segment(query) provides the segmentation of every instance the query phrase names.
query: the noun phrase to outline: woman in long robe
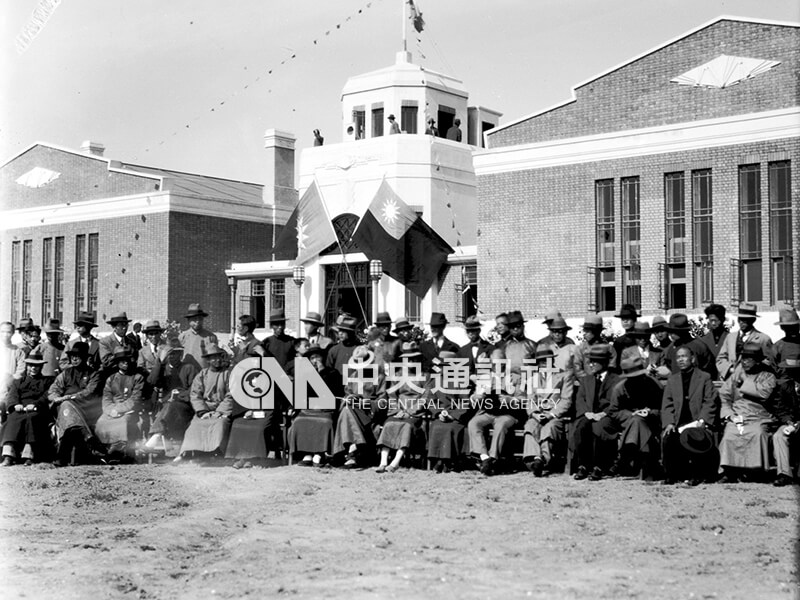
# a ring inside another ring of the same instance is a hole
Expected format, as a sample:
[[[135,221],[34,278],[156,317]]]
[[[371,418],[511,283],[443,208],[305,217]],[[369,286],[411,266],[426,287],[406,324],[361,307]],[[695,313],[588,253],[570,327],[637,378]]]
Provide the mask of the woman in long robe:
[[[143,398],[144,378],[136,372],[133,353],[128,348],[118,348],[113,354],[118,370],[110,375],[104,387],[102,405],[103,411],[95,427],[96,434],[99,440],[108,446],[109,460],[114,462],[122,460],[131,461],[135,458],[136,443],[141,434],[139,423],[143,406]]]

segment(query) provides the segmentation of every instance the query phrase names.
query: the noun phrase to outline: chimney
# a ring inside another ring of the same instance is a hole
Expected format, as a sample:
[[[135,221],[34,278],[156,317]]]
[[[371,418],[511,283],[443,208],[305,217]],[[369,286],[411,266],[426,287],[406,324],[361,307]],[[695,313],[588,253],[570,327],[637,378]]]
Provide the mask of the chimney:
[[[105,146],[101,143],[87,140],[82,143],[80,148],[82,152],[93,155],[98,156],[103,156],[105,150]]]
[[[291,133],[274,129],[268,129],[264,136],[267,155],[267,169],[265,174],[262,198],[264,204],[273,207],[273,213],[276,225],[284,225],[288,220],[298,201],[298,197],[294,182],[295,176],[295,136]]]

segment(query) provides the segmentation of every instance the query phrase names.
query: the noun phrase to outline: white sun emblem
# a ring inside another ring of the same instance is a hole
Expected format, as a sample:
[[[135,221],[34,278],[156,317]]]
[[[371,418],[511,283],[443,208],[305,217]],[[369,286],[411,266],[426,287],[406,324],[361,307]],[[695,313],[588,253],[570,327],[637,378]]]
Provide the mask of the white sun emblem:
[[[394,200],[387,200],[382,208],[382,214],[385,221],[390,225],[394,225],[399,215],[399,207]]]
[[[298,250],[306,249],[305,241],[308,237],[305,232],[306,226],[303,221],[302,217],[298,216],[296,228],[297,234],[297,242]]]

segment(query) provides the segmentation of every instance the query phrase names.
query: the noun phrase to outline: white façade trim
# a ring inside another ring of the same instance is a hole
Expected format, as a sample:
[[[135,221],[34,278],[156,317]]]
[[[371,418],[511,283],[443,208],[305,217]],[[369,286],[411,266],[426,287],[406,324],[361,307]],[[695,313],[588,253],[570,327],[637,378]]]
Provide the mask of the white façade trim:
[[[167,191],[158,192],[79,202],[5,211],[0,226],[0,231],[57,224],[63,224],[170,212],[174,212],[237,220],[271,223],[271,208],[265,205],[259,206],[228,201],[224,202],[218,200],[189,195],[182,195]]]
[[[475,171],[477,176],[625,158],[751,143],[780,139],[800,137],[800,106],[787,109],[641,129],[490,149],[476,152],[474,156]]]
[[[723,15],[715,18],[666,41],[621,63],[616,65],[573,86],[571,92],[571,98],[543,109],[518,118],[493,128],[485,133],[488,143],[492,135],[513,126],[572,103],[576,101],[576,90],[662,49],[671,45],[721,21],[730,21],[775,26],[800,27],[800,23]]]

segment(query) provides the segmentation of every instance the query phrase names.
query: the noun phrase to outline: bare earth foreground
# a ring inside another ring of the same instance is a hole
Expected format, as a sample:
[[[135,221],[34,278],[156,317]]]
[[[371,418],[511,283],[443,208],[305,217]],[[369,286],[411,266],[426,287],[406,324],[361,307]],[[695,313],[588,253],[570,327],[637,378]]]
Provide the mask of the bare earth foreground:
[[[3,598],[314,598],[787,598],[798,598],[798,489],[754,484],[672,487],[631,480],[576,482],[563,475],[537,480],[525,473],[485,479],[476,472],[450,474],[405,470],[389,475],[286,467],[235,471],[229,467],[169,466],[78,467],[55,470],[42,466],[5,468],[0,475],[2,495],[0,594]]]

